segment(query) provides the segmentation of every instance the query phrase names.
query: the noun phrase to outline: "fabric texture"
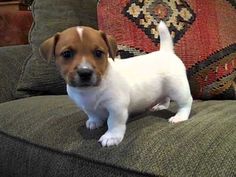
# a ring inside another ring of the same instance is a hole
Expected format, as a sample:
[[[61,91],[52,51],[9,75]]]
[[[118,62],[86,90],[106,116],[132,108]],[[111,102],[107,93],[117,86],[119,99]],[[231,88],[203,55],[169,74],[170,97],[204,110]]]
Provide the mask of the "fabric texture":
[[[159,49],[159,33],[157,27],[160,20],[165,21],[172,36],[175,46],[175,50],[177,54],[183,61],[187,68],[187,72],[193,96],[198,99],[236,99],[236,27],[236,4],[229,0],[217,0],[213,1],[197,0],[191,0],[187,1],[181,0],[175,0],[171,1],[165,0],[153,0],[149,1],[139,0],[100,0],[98,6],[98,18],[99,28],[109,34],[114,36],[117,40],[121,58],[125,58],[155,51]]]
[[[39,53],[39,46],[43,41],[57,33],[69,27],[81,25],[89,26],[97,28],[96,12],[96,8],[97,0],[90,0],[86,1],[80,0],[35,0],[32,7],[34,22],[29,38],[33,53],[32,57],[28,59],[24,66],[24,70],[17,88],[18,92],[18,97],[23,97],[35,95],[46,94],[65,94],[65,84],[59,73],[56,68],[54,61],[48,62],[42,59]]]
[[[37,96],[13,101],[0,104],[0,121],[1,138],[0,149],[0,172],[7,176],[11,174],[18,176],[76,176],[81,169],[81,176],[90,176],[87,174],[95,174],[91,176],[107,176],[108,173],[112,176],[134,176],[138,174],[142,176],[173,176],[177,177],[190,176],[222,176],[233,177],[236,173],[235,169],[236,163],[235,159],[236,153],[236,120],[236,101],[194,101],[190,120],[177,124],[171,124],[166,120],[176,112],[176,104],[171,104],[169,111],[166,110],[153,113],[149,112],[130,117],[127,126],[127,131],[121,144],[108,148],[104,148],[97,142],[99,138],[106,130],[106,126],[96,130],[90,131],[85,128],[86,115],[81,111],[69,100],[67,96]]]
[[[0,12],[0,46],[17,45],[24,44],[28,44],[28,33],[30,29],[33,19],[30,11],[18,11],[14,12]]]
[[[0,47],[0,103],[12,100],[16,98],[15,94],[18,80],[19,80],[23,65],[24,62],[30,54],[31,52],[31,47],[28,45],[17,45],[19,46]]]
[[[24,140],[14,137],[8,135],[0,131],[0,138],[1,142],[0,147],[0,160],[2,160],[0,163],[0,176],[3,177],[68,177],[126,177],[124,176],[133,177],[148,177],[154,175],[143,174],[133,171],[116,167],[101,163],[93,161],[89,159],[83,158],[74,154],[59,151],[41,146],[33,144]]]

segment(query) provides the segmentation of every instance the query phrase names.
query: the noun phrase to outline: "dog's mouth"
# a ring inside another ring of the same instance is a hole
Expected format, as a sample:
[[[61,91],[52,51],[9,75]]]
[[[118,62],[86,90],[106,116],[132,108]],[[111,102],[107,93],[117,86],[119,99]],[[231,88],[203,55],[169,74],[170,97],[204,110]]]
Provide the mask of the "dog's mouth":
[[[70,86],[75,87],[90,87],[94,85],[90,82],[85,82],[79,83],[76,81],[71,81],[69,84]]]
[[[74,77],[72,78],[74,79],[68,79],[67,81],[68,85],[72,86],[73,87],[82,88],[91,87],[95,87],[99,85],[101,80],[99,76],[94,73],[90,77],[86,76],[82,76],[82,77],[77,74],[76,73]]]

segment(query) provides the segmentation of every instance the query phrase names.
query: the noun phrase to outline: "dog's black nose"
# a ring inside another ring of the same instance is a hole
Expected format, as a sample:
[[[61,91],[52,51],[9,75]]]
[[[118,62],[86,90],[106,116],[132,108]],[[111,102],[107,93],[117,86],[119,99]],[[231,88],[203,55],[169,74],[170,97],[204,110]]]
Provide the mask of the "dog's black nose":
[[[77,72],[81,80],[82,81],[87,82],[85,81],[90,81],[91,78],[93,73],[93,70],[86,68],[82,68],[77,71]]]

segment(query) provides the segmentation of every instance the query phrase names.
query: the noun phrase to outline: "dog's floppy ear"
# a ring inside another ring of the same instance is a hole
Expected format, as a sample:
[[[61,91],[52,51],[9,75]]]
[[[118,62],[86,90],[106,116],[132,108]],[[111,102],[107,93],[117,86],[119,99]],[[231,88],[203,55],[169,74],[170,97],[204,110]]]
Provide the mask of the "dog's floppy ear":
[[[102,37],[106,43],[108,47],[109,52],[109,56],[114,60],[114,59],[117,55],[118,50],[117,45],[115,38],[110,35],[106,35],[103,31],[100,31]]]
[[[44,41],[40,46],[39,51],[42,57],[47,60],[49,61],[50,59],[55,57],[55,47],[57,42],[59,38],[60,33],[58,33],[56,34],[50,38]]]

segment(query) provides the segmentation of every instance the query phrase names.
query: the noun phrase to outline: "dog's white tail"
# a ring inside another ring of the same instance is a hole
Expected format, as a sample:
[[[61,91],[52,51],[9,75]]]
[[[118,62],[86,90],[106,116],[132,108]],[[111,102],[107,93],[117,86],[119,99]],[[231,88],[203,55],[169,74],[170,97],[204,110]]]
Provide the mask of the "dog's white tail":
[[[160,36],[160,51],[174,52],[173,42],[169,31],[167,26],[166,25],[163,21],[160,21],[159,26],[158,24],[158,29]]]

